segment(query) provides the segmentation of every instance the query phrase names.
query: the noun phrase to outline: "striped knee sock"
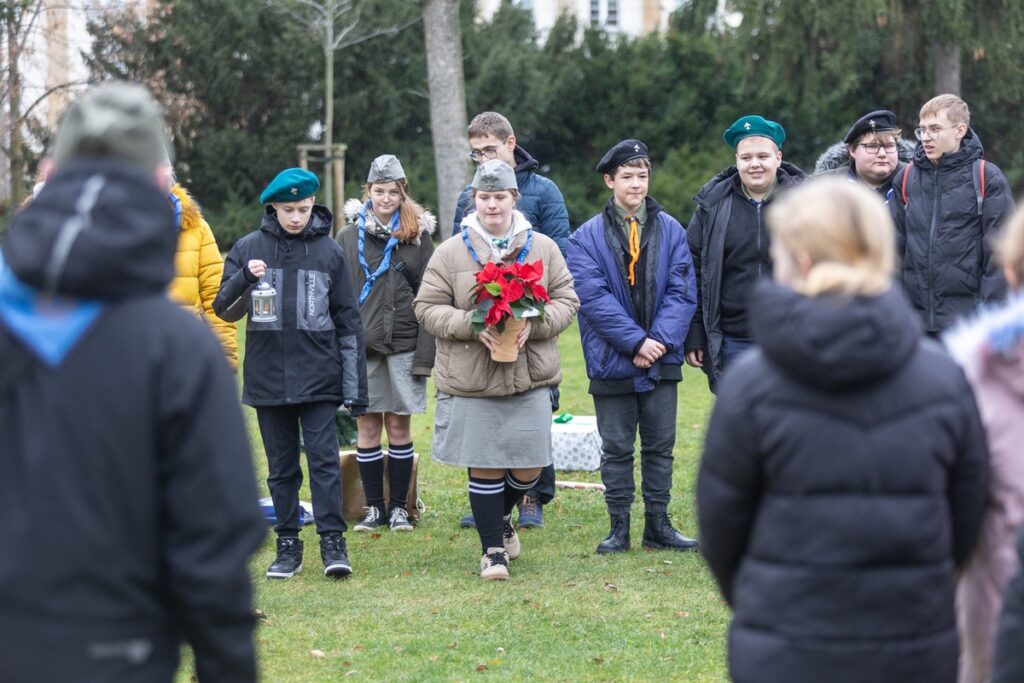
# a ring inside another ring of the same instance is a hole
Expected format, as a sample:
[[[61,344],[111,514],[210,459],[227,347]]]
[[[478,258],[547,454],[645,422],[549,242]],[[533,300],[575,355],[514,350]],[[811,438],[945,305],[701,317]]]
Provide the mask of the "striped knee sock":
[[[414,447],[412,442],[405,444],[389,444],[388,451],[388,462],[387,466],[389,483],[389,510],[398,507],[407,508],[407,500],[413,466]]]
[[[505,481],[504,510],[504,516],[510,515],[515,505],[528,491],[534,487],[539,480],[539,476],[528,482],[523,482],[514,477],[510,471],[506,473]]]
[[[385,511],[383,489],[383,454],[380,444],[365,448],[357,448],[357,462],[366,499],[367,505],[377,507],[383,514]]]
[[[468,484],[470,503],[475,520],[483,551],[491,547],[503,547],[503,505],[505,489],[505,479],[486,479],[470,476]]]

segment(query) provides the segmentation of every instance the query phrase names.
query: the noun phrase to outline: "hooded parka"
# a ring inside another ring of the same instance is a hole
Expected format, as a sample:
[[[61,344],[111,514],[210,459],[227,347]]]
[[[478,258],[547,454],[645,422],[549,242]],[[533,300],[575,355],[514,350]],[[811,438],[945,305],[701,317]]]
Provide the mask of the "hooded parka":
[[[349,406],[354,414],[363,414],[368,403],[365,354],[361,324],[343,251],[331,237],[332,213],[324,206],[314,205],[308,226],[296,235],[282,229],[272,205],[266,206],[260,228],[236,242],[226,259],[223,280],[213,306],[218,315],[233,323],[249,312],[246,325],[246,356],[243,372],[242,402],[255,407],[328,401]],[[267,263],[267,274],[262,278],[276,290],[276,321],[259,323],[251,318],[251,290],[258,283],[246,266],[254,258]]]
[[[964,565],[976,540],[985,501],[987,450],[983,429],[970,388],[959,366],[934,342],[923,339],[897,286],[878,297],[804,296],[769,282],[758,287],[752,302],[753,329],[758,348],[742,357],[723,380],[708,428],[697,488],[702,551],[733,614],[729,637],[729,672],[736,683],[905,683],[909,681],[952,683],[956,680],[958,647],[954,608],[956,570]]]

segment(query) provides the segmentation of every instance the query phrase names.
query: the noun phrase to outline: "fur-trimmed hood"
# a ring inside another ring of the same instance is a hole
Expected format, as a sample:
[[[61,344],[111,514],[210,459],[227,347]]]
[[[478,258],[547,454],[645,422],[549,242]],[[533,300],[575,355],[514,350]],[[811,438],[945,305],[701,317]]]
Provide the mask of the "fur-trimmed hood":
[[[424,233],[432,236],[436,228],[436,217],[428,210],[424,209],[418,218],[417,224],[419,229],[417,236],[410,243],[418,246],[420,243],[420,236]],[[364,204],[360,199],[352,198],[345,202],[343,210],[346,220],[348,224],[353,224]]]
[[[203,218],[199,205],[187,190],[179,183],[175,183],[171,188],[170,193],[174,195],[179,201],[181,206],[181,213],[180,228],[184,231],[198,229]]]
[[[851,160],[847,144],[841,141],[830,146],[817,159],[814,169],[814,175],[820,175],[839,168],[848,166]],[[898,160],[902,162],[910,162],[913,158],[916,145],[908,140],[901,138],[898,142]]]
[[[958,324],[947,332],[943,340],[953,358],[961,365],[972,382],[977,378],[1001,383],[1024,401],[1024,293],[1016,293],[1004,302],[984,309],[977,315]]]

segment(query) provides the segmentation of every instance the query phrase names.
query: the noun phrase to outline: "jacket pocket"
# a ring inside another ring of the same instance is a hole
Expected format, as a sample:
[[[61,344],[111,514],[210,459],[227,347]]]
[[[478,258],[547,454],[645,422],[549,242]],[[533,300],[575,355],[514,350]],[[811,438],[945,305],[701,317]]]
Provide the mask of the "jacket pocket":
[[[557,344],[557,337],[548,339],[528,342],[525,348],[529,375],[532,382],[543,382],[553,379],[558,373],[560,369],[560,355]]]
[[[488,387],[494,364],[489,357],[489,352],[482,344],[473,342],[448,342],[438,343],[436,359],[435,376],[438,382],[445,385],[458,392],[473,393],[484,391]]]

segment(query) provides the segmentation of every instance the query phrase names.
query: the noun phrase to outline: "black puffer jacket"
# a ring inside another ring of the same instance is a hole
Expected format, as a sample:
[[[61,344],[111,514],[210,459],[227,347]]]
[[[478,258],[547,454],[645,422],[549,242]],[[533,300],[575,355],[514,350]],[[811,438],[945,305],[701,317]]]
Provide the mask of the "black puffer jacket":
[[[1004,600],[1004,608],[1000,618],[991,683],[1021,683],[1024,679],[1024,650],[1020,647],[1024,639],[1024,570],[1018,570],[1006,589]],[[1024,529],[1021,529],[1018,539],[1017,549],[1018,557],[1024,567]]]
[[[435,360],[436,344],[434,338],[418,324],[412,306],[421,279],[434,250],[432,236],[437,220],[428,212],[423,212],[418,221],[420,232],[414,240],[398,244],[393,251],[389,269],[377,278],[366,299],[359,307],[367,353],[386,355],[414,351],[411,374],[424,377],[429,376]],[[349,273],[353,281],[353,293],[358,297],[367,280],[359,261],[359,228],[354,222],[364,205],[358,199],[346,201],[345,212],[349,225],[338,234],[337,241],[345,253]],[[367,228],[364,245],[365,259],[371,272],[376,272],[384,257],[386,239]]]
[[[817,158],[814,170],[814,176],[836,176],[845,177],[851,181],[857,181],[861,180],[857,174],[849,152],[849,144],[840,141],[832,145]],[[901,138],[898,142],[898,162],[892,174],[880,185],[876,188],[872,188],[885,200],[891,187],[893,178],[912,160],[915,149],[915,145],[909,141]]]
[[[744,270],[750,271],[740,292],[730,292],[726,295],[736,301],[745,301],[758,277],[770,277],[769,237],[762,213],[772,200],[768,200],[754,210],[743,212],[742,219],[748,223],[735,226],[732,230],[756,236],[756,242],[743,252],[749,257],[740,263],[725,264],[727,232],[734,220],[733,211],[735,201],[749,202],[741,193],[737,167],[733,166],[722,171],[709,181],[694,198],[697,207],[687,227],[689,245],[697,281],[697,308],[685,342],[685,352],[704,349],[703,371],[708,375],[710,387],[715,390],[722,367],[722,283],[727,268],[737,274]],[[806,174],[793,164],[783,161],[777,172],[777,192],[796,185],[806,179]]]
[[[0,278],[0,498],[4,548],[0,560],[0,681],[165,682],[172,680],[182,640],[192,645],[200,681],[255,681],[256,676],[251,585],[247,563],[266,531],[258,506],[250,449],[232,375],[210,327],[166,298],[178,235],[165,194],[139,171],[113,162],[83,161],[66,164],[27,208],[15,217],[4,245],[4,260],[23,285],[19,290],[5,272]],[[52,291],[77,303],[55,302],[8,318],[11,302],[46,286],[51,273]],[[87,311],[94,305],[95,318],[83,328],[53,322],[65,310]],[[59,358],[41,352],[61,340],[68,344]],[[75,226],[82,229],[68,245],[59,235],[71,235]]]
[[[259,259],[268,264],[264,280],[276,290],[276,322],[255,322],[248,317],[243,378],[243,402],[252,406],[286,405],[319,401],[343,403],[360,415],[368,404],[365,354],[361,324],[343,251],[331,237],[332,214],[325,206],[315,205],[308,226],[295,236],[282,229],[272,206],[267,205],[260,229],[238,240],[226,258],[221,288],[213,304],[216,314],[233,323],[251,311],[251,290],[257,282],[247,268],[248,260]]]
[[[951,682],[956,679],[958,645],[954,611],[955,568],[968,558],[981,520],[986,488],[987,446],[969,384],[958,367],[937,344],[922,339],[901,291],[895,287],[880,297],[804,297],[768,282],[759,287],[752,302],[755,339],[761,348],[742,358],[724,378],[708,429],[698,481],[698,498],[702,548],[721,590],[734,611],[729,644],[730,673],[739,683],[864,683]]]
[[[918,146],[912,163],[894,177],[889,205],[896,224],[897,256],[902,262],[902,284],[930,334],[945,330],[958,318],[975,310],[978,304],[998,300],[1006,295],[1006,283],[993,257],[991,239],[1014,210],[1014,202],[1006,178],[998,167],[987,161],[984,166],[985,190],[982,215],[979,215],[974,176],[974,161],[984,157],[981,141],[973,130],[969,130],[958,152],[942,156],[937,166],[925,157],[923,147]],[[904,173],[910,173],[906,185],[907,204],[902,201],[902,181]]]

